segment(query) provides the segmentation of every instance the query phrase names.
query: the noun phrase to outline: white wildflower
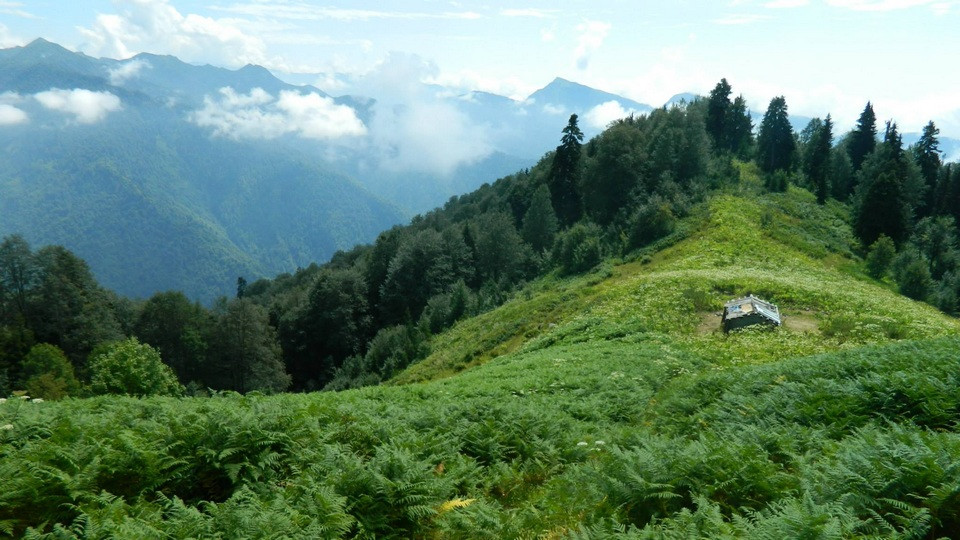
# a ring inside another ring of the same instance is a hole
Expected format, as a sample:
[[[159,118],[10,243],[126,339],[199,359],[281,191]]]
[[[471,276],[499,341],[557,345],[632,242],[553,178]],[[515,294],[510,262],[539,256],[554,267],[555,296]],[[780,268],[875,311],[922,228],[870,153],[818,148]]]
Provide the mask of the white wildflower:
[[[28,400],[29,398],[29,396],[27,395],[23,395],[18,397],[22,400]]]
[[[596,440],[594,444],[597,445],[604,445],[606,444],[605,441],[601,440]]]
[[[9,430],[13,430],[14,428],[15,427],[11,424],[5,424],[7,425],[0,426],[0,430],[8,431]]]
[[[577,443],[577,446],[586,446],[589,444],[585,441],[581,441]]]
[[[5,398],[0,398],[0,404],[2,404],[6,402],[8,400]]]
[[[41,403],[45,401],[41,398],[35,398],[31,400],[34,403]]]

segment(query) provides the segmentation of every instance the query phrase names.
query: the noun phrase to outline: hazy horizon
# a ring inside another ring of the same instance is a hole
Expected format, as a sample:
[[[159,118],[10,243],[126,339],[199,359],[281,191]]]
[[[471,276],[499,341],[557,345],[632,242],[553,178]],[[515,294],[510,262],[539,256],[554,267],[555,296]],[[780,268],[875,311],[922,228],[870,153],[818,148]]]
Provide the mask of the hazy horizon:
[[[842,131],[850,128],[867,100],[874,102],[879,120],[895,119],[906,132],[917,131],[932,118],[946,137],[960,133],[960,72],[945,68],[943,59],[960,49],[960,3],[955,0],[732,0],[725,2],[625,3],[614,0],[588,3],[526,3],[524,7],[505,2],[359,2],[338,6],[307,0],[156,0],[96,0],[76,5],[50,1],[0,1],[0,47],[23,45],[39,36],[88,55],[124,59],[142,52],[174,55],[188,62],[236,68],[248,63],[263,65],[283,79],[294,79],[290,74],[316,74],[312,84],[333,95],[357,90],[355,82],[373,72],[390,70],[394,77],[468,90],[483,90],[520,100],[558,76],[654,106],[681,92],[705,93],[724,76],[755,110],[764,110],[771,97],[784,94],[793,114],[817,117],[831,113]]]

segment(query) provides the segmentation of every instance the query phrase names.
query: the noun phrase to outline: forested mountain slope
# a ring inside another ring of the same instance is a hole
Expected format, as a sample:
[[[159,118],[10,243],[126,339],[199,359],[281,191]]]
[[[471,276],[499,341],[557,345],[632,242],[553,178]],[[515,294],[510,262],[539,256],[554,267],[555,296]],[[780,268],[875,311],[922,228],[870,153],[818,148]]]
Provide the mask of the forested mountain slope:
[[[302,90],[281,82],[261,68],[248,67],[234,72],[208,66],[190,66],[173,58],[143,56],[127,62],[90,58],[39,39],[28,47],[0,50],[0,94],[26,119],[0,129],[0,234],[21,233],[31,244],[62,244],[86,259],[101,282],[126,296],[145,297],[162,290],[181,289],[192,298],[208,301],[233,290],[238,276],[265,277],[327,259],[336,251],[366,241],[403,218],[398,208],[375,197],[354,181],[290,146],[216,137],[189,119],[194,107],[201,106],[205,95],[227,85],[242,93],[261,87],[273,92]],[[141,77],[116,80],[119,66],[150,60]]]

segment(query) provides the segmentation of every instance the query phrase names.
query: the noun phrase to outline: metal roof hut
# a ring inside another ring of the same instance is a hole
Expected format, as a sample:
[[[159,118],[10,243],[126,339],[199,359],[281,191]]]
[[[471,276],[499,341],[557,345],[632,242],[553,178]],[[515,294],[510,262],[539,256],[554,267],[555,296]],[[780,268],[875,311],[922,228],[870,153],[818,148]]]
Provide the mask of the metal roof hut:
[[[732,300],[725,304],[721,323],[724,332],[757,324],[765,324],[775,326],[781,326],[781,316],[777,306],[754,296],[751,294],[745,297]]]

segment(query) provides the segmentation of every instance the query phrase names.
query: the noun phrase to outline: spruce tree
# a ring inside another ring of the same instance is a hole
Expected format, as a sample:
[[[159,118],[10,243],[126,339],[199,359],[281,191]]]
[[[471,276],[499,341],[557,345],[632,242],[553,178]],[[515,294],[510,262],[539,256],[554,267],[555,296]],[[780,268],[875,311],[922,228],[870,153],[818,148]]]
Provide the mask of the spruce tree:
[[[583,134],[578,126],[578,116],[574,114],[569,117],[568,125],[562,130],[561,144],[556,149],[549,177],[549,184],[552,201],[557,217],[564,226],[568,226],[578,220],[580,216],[580,197],[579,192],[580,164]]]
[[[938,135],[940,131],[932,120],[924,127],[922,135],[913,149],[915,159],[926,187],[926,195],[923,206],[917,211],[920,216],[930,215],[934,213],[935,200],[938,177],[942,163],[940,155]]]
[[[895,123],[888,122],[883,143],[865,161],[859,174],[859,182],[853,208],[854,230],[865,246],[872,245],[882,233],[899,245],[906,240],[912,217],[912,206],[910,202],[909,169],[902,147],[902,141]]]
[[[726,122],[724,130],[724,144],[726,148],[742,159],[747,157],[753,141],[753,123],[744,98],[741,94],[733,102],[726,117]]]
[[[829,114],[825,120],[816,124],[811,134],[805,150],[804,161],[804,171],[817,198],[818,204],[824,204],[828,195],[830,188],[828,177],[830,166],[830,156],[833,138],[832,130],[833,124]]]
[[[866,157],[876,148],[876,117],[871,103],[869,101],[865,107],[858,120],[856,128],[850,133],[848,146],[847,146],[851,161],[855,172],[860,170]]]
[[[757,140],[757,160],[761,170],[769,174],[778,171],[790,171],[794,166],[796,154],[796,145],[793,130],[789,120],[787,105],[784,96],[779,96],[772,99],[761,122]]]
[[[731,107],[731,102],[729,97],[731,93],[731,87],[724,77],[714,88],[711,92],[707,102],[707,106],[705,122],[705,128],[713,143],[715,148],[720,149],[727,149],[725,144],[724,136],[728,112]]]

